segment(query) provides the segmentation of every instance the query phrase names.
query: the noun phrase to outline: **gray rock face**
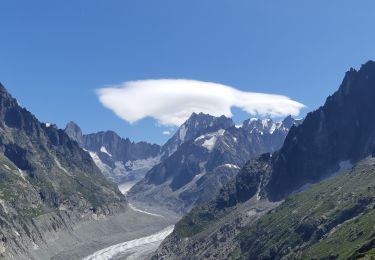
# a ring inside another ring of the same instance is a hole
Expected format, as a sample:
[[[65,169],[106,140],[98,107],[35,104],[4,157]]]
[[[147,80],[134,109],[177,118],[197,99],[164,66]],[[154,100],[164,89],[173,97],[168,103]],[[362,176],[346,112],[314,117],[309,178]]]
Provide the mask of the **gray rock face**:
[[[374,107],[375,91],[375,62],[370,61],[361,67],[359,71],[352,69],[347,73],[339,89],[333,95],[328,97],[324,105],[315,111],[308,114],[303,124],[298,127],[292,128],[281,150],[273,155],[272,163],[273,171],[270,179],[265,188],[270,199],[275,200],[281,199],[307,183],[314,183],[337,171],[342,163],[347,162],[355,163],[371,154],[375,146],[375,111]]]
[[[298,122],[288,118],[282,122],[275,123],[270,119],[256,119],[246,120],[241,127],[235,126],[230,119],[223,117],[216,118],[208,115],[200,114],[193,114],[191,118],[185,122],[167,144],[175,143],[178,135],[180,144],[175,152],[150,170],[144,179],[133,187],[128,194],[132,199],[161,205],[178,212],[187,212],[194,206],[207,201],[226,183],[237,174],[238,170],[250,159],[262,153],[275,151],[280,148],[291,125]],[[200,124],[203,129],[198,129]]]
[[[30,112],[19,106],[16,100],[0,84],[0,241],[0,256],[10,258],[16,258],[20,254],[26,254],[30,250],[39,246],[45,242],[45,233],[66,229],[77,223],[90,219],[107,216],[126,209],[126,203],[125,199],[116,186],[106,180],[89,155],[85,152],[61,130],[49,125],[39,122]]]
[[[125,140],[112,131],[101,132],[85,135],[83,135],[80,127],[73,122],[69,122],[64,131],[83,148],[88,151],[91,156],[104,175],[110,180],[116,183],[130,182],[139,180],[143,178],[146,172],[159,162],[160,158],[160,146],[155,144],[151,144],[144,142],[135,143],[130,141],[127,137]]]

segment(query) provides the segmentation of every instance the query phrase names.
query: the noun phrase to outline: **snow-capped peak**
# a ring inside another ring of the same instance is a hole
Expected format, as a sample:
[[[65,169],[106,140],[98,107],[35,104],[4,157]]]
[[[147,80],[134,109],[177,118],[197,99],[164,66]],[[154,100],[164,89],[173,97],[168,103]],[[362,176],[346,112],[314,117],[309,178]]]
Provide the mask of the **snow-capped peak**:
[[[265,134],[274,134],[276,130],[285,131],[289,131],[290,127],[293,125],[297,125],[301,123],[301,122],[302,121],[293,119],[290,115],[283,120],[284,121],[276,122],[269,118],[267,119],[261,119],[253,118],[246,120],[243,124],[243,128],[251,133],[258,133],[262,135]]]

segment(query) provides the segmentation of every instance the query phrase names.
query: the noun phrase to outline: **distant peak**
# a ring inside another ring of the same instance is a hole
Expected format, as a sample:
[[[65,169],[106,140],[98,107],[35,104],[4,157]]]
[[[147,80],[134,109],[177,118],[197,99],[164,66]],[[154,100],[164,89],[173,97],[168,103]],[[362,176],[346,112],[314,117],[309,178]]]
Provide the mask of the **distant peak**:
[[[83,135],[81,129],[75,122],[71,121],[70,121],[66,126],[64,131],[68,136],[82,146],[83,142]]]
[[[0,82],[0,94],[3,96],[10,98],[12,98],[12,97],[5,87]]]
[[[294,120],[294,118],[290,115],[289,115],[281,122],[285,125],[289,125],[291,126],[293,124]]]
[[[219,116],[215,116],[201,112],[198,113],[194,112],[191,115],[185,122],[186,123],[199,120],[219,120],[217,119],[226,120],[232,120],[231,118],[227,117],[224,115]]]
[[[367,61],[364,65],[363,63],[362,67],[371,66],[375,66],[375,61],[371,60]]]
[[[2,91],[6,90],[2,83],[0,81],[0,91]]]
[[[69,121],[71,122],[68,122],[65,128],[66,129],[70,129],[75,131],[79,131],[77,130],[81,131],[80,127],[73,121]]]

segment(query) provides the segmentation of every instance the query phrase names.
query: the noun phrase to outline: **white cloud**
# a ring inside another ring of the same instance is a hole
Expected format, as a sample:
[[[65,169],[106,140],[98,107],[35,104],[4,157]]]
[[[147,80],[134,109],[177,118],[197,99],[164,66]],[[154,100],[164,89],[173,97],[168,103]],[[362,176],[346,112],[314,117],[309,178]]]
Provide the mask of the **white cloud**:
[[[133,123],[146,117],[150,117],[156,119],[161,125],[170,125],[179,126],[194,112],[198,113],[201,112],[217,116],[224,115],[228,117],[232,116],[231,107],[237,107],[252,115],[278,117],[290,115],[297,116],[304,105],[285,96],[279,95],[240,91],[232,87],[216,83],[182,79],[160,79],[158,80],[148,80],[132,81],[126,82],[120,85],[103,88],[96,90],[100,101],[105,107],[110,109],[121,118],[131,123]]]
[[[163,131],[162,134],[165,135],[171,135],[171,131]]]

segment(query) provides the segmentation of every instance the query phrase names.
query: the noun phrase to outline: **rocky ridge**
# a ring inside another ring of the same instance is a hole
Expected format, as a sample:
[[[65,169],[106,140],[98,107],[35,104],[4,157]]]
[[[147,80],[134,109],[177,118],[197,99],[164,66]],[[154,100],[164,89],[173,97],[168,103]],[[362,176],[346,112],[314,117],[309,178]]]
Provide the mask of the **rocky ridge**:
[[[29,112],[24,108],[20,107],[17,101],[0,84],[0,243],[0,256],[7,258],[15,258],[19,255],[27,255],[29,251],[39,247],[47,242],[45,234],[49,232],[56,233],[60,230],[66,230],[83,221],[106,217],[125,210],[127,205],[125,199],[116,186],[106,180],[89,155],[84,151],[62,131],[52,126],[40,122]]]
[[[105,176],[110,180],[116,183],[135,182],[143,178],[146,172],[159,162],[161,157],[160,153],[161,147],[155,144],[151,144],[144,142],[133,143],[127,138],[122,138],[113,131],[106,131],[84,135],[78,125],[73,122],[69,122],[64,131],[83,148],[88,151],[93,160]]]

